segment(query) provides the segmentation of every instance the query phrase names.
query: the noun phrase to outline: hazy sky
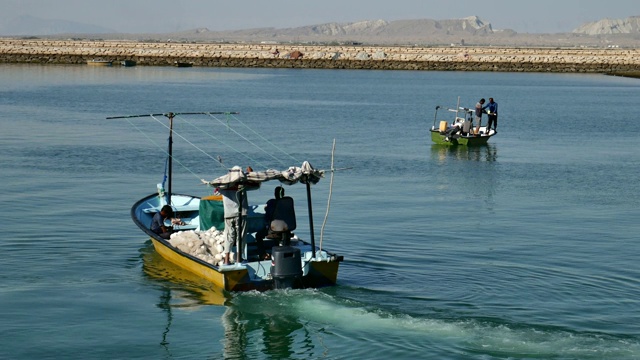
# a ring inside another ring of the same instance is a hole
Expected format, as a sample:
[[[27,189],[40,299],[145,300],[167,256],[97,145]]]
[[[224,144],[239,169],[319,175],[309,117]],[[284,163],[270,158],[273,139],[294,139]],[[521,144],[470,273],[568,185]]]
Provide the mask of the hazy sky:
[[[476,15],[492,24],[495,29],[509,28],[521,33],[545,33],[568,32],[585,22],[599,20],[603,18],[623,18],[640,15],[640,1],[636,0],[479,0],[323,0],[319,1],[301,0],[229,0],[225,1],[209,0],[0,0],[0,21],[7,21],[21,15],[29,15],[46,19],[67,20],[110,28],[120,32],[169,32],[205,27],[211,30],[230,30],[266,27],[285,28],[334,22],[350,22],[381,19],[388,21],[406,19],[452,19]]]

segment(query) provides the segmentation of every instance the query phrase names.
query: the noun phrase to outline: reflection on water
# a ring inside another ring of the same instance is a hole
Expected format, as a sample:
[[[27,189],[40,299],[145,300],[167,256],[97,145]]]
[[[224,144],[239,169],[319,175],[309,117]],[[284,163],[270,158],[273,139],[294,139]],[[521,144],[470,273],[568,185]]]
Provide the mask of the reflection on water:
[[[276,359],[290,358],[294,354],[311,352],[314,347],[308,331],[304,329],[297,316],[287,314],[287,307],[277,302],[271,302],[276,299],[271,296],[255,297],[252,302],[253,306],[249,304],[228,306],[221,320],[225,329],[225,342],[224,351],[225,357],[236,358],[244,358],[248,356],[247,349],[252,348]],[[255,344],[263,344],[262,348],[256,348]],[[251,312],[252,307],[257,312]],[[247,346],[252,343],[254,346]]]
[[[231,358],[246,358],[258,351],[274,358],[288,358],[294,354],[310,352],[314,347],[308,331],[303,326],[297,316],[291,313],[290,298],[300,295],[295,292],[280,291],[237,293],[228,293],[210,283],[162,258],[155,250],[150,240],[140,251],[142,258],[144,276],[163,286],[157,306],[166,313],[167,320],[160,344],[170,356],[171,351],[168,337],[173,319],[175,309],[192,309],[208,305],[220,305],[227,306],[221,320],[225,331],[224,340],[224,356]]]
[[[480,161],[495,162],[497,159],[497,148],[495,145],[489,144],[482,146],[471,147],[463,146],[450,146],[433,144],[431,147],[431,158],[439,163],[444,163],[450,160],[457,160]]]
[[[155,250],[151,242],[149,240],[140,251],[143,261],[143,271],[145,276],[152,279],[161,281],[162,286],[171,291],[171,306],[176,307],[194,307],[204,305],[224,305],[231,297],[228,293],[190,272],[183,269],[161,257]]]
[[[144,247],[140,249],[141,256],[143,261],[142,267],[144,276],[154,281],[159,283],[162,287],[160,298],[157,305],[167,316],[167,321],[162,333],[162,339],[160,344],[164,349],[168,357],[171,357],[171,350],[169,344],[168,338],[173,319],[173,308],[192,308],[204,305],[222,305],[228,300],[229,296],[225,294],[223,290],[217,288],[211,284],[198,277],[194,274],[185,270],[162,258],[155,250],[151,241],[147,241]]]
[[[166,313],[167,317],[167,321],[166,326],[162,334],[162,340],[160,343],[167,352],[169,351],[167,337],[171,327],[171,324],[173,320],[173,316],[171,308],[171,289],[165,288],[162,292],[159,303],[156,305]]]
[[[451,204],[463,204],[470,207],[474,199],[484,201],[488,209],[493,208],[496,192],[499,187],[500,176],[497,159],[497,146],[489,144],[475,147],[459,146],[446,146],[433,144],[431,148],[431,160],[435,165],[432,171],[432,177],[435,181],[439,193]]]

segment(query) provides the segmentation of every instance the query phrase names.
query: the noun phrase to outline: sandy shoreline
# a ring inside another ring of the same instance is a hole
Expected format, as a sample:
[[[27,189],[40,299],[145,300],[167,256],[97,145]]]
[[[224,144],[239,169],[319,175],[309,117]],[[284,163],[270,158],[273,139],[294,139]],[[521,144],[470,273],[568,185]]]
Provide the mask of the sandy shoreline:
[[[532,48],[500,47],[411,47],[389,46],[321,46],[296,45],[183,43],[151,43],[127,41],[84,41],[0,39],[0,63],[69,64],[83,64],[95,59],[118,63],[123,60],[134,60],[138,65],[157,66],[173,65],[177,62],[210,67],[253,67],[409,70],[494,71],[529,72],[578,72],[620,74],[640,74],[640,49]],[[303,53],[302,57],[291,56],[296,51]]]

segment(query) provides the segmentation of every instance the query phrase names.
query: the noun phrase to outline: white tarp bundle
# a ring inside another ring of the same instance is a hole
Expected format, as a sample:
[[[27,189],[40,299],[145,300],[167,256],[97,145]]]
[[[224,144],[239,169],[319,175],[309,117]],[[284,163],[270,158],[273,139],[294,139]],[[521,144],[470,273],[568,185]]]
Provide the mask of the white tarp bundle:
[[[300,182],[304,184],[316,184],[324,175],[324,170],[320,170],[314,169],[306,160],[301,167],[297,167],[293,166],[284,171],[280,171],[271,169],[264,171],[257,172],[253,171],[245,173],[240,167],[236,166],[231,169],[227,174],[210,181],[202,180],[204,184],[224,189],[233,188],[242,185],[258,185],[258,183],[274,180],[278,180],[283,183],[290,185]]]

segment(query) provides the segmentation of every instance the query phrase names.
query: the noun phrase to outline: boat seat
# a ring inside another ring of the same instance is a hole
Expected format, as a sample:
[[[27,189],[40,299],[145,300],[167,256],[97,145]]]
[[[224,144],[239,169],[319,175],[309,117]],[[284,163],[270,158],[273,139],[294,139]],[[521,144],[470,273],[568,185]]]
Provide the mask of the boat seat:
[[[471,121],[467,120],[465,120],[462,127],[462,132],[465,134],[469,133],[471,131],[472,123]]]
[[[297,226],[293,198],[286,196],[276,200],[276,204],[274,206],[273,219],[270,225],[269,232],[267,238],[275,239],[279,238],[283,246],[289,245],[292,231],[296,229]]]
[[[258,261],[262,259],[258,250],[257,243],[254,236],[247,234],[243,243],[244,249],[244,258],[248,260]],[[279,241],[276,239],[265,238],[263,241],[264,250],[269,254],[274,246],[278,246]]]

